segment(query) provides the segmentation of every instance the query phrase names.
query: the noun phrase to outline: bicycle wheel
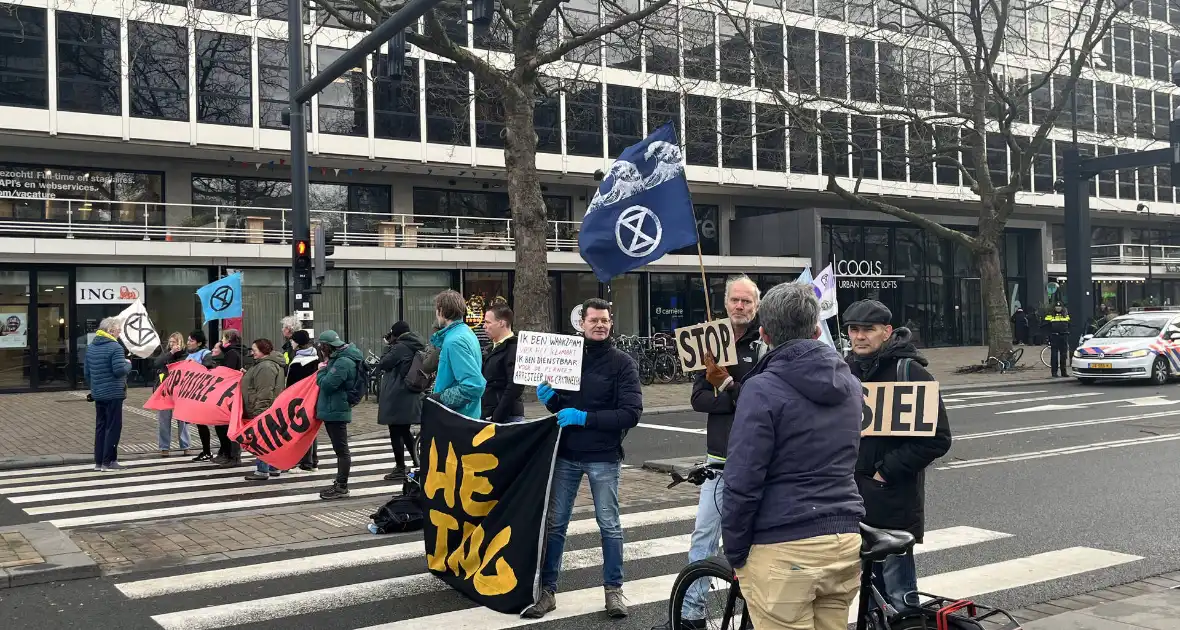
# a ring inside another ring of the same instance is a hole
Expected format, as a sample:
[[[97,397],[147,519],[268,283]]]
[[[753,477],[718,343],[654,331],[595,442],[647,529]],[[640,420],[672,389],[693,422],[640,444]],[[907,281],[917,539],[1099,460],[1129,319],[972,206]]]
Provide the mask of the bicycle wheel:
[[[647,386],[652,385],[655,380],[655,368],[654,364],[650,359],[642,358],[639,362],[639,372],[642,385]]]
[[[675,377],[677,369],[677,357],[669,354],[661,354],[655,360],[655,377],[662,383],[667,384],[672,382]]]
[[[691,587],[702,579],[707,581],[703,598],[705,627],[712,629],[726,628],[730,630],[752,630],[753,626],[745,607],[745,603],[738,592],[731,618],[725,619],[725,611],[734,583],[733,571],[725,560],[718,557],[713,557],[691,563],[682,570],[674,582],[672,596],[669,602],[669,617],[673,629],[684,627],[685,622],[698,620],[690,620],[684,616],[684,602]]]
[[[1051,367],[1050,359],[1051,355],[1051,347],[1047,345],[1042,348],[1040,355],[1040,359],[1042,363],[1045,367]]]
[[[1013,348],[1009,356],[1009,362],[1012,367],[1018,364],[1023,355],[1023,348]]]

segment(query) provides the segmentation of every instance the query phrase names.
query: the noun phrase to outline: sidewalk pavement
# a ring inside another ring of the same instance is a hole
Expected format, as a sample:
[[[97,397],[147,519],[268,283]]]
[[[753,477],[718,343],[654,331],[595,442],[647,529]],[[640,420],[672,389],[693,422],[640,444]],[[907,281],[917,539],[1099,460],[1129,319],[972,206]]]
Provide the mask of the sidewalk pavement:
[[[1173,630],[1180,625],[1180,573],[1170,573],[1160,576],[1072,597],[1034,605],[1013,614],[1027,630]]]
[[[371,515],[392,496],[401,491],[401,483],[390,483],[390,495],[332,502],[331,506],[266,508],[247,513],[238,512],[143,523],[106,525],[71,529],[68,533],[73,542],[96,562],[103,573],[118,573],[228,559],[286,550],[346,544],[375,538],[367,530]],[[668,490],[668,476],[628,466],[620,472],[619,499],[621,509],[659,504],[696,505],[699,489],[688,483]],[[575,514],[593,512],[593,503],[588,484],[582,484],[575,503]],[[3,547],[0,547],[0,567],[4,566]]]
[[[94,406],[85,401],[86,390],[0,395],[4,408],[3,416],[14,420],[0,423],[0,470],[71,463],[84,463],[90,460],[93,447]],[[1029,346],[1020,364],[1029,368],[1016,373],[1001,374],[993,372],[961,374],[955,372],[957,367],[980,364],[987,353],[984,347],[940,348],[923,350],[930,362],[930,369],[945,388],[994,387],[1034,384],[1049,376],[1049,371],[1039,361],[1040,346]],[[124,425],[119,449],[124,458],[137,455],[158,456],[156,413],[142,408],[151,391],[147,388],[131,388],[124,406]],[[691,382],[673,384],[656,384],[643,388],[645,414],[689,411]],[[375,398],[356,407],[350,432],[358,435],[384,430],[377,422]],[[531,394],[526,394],[526,417],[540,417],[547,413]],[[192,446],[199,448],[196,430],[190,427]]]
[[[34,523],[25,525],[0,527],[0,589],[42,583],[96,577],[101,573],[95,561],[89,556],[65,534],[49,523]]]

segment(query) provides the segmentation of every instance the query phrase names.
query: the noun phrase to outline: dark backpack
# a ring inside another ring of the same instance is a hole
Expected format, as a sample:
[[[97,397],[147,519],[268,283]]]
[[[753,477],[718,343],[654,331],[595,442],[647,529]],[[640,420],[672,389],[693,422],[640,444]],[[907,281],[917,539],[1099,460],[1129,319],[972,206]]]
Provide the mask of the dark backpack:
[[[356,361],[355,376],[353,382],[349,384],[347,391],[347,398],[350,406],[355,406],[363,400],[368,391],[368,386],[370,379],[370,367],[363,361]]]
[[[425,351],[416,351],[412,359],[409,368],[405,375],[403,380],[407,391],[414,393],[421,393],[426,391],[430,385],[430,376],[425,372],[424,367],[427,356]]]
[[[371,517],[377,534],[384,534],[414,531],[422,529],[424,524],[424,518],[421,506],[422,494],[421,485],[409,478],[403,485],[402,495],[393,498],[379,508]]]

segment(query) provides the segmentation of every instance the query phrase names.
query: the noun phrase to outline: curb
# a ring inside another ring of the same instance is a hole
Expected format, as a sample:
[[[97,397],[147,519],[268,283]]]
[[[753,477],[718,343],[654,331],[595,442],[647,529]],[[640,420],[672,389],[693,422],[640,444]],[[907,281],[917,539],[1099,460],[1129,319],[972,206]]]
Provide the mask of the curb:
[[[685,457],[644,461],[642,469],[663,473],[670,473],[675,470],[681,470],[695,466],[704,462],[704,456],[691,456]]]
[[[1011,615],[1023,624],[1066,614],[1070,612],[1172,589],[1180,589],[1180,572],[1166,572],[1155,576],[1091,591],[1068,597],[1061,598],[1030,605],[1020,609],[1009,611]],[[998,622],[994,623],[989,620],[983,623],[986,630],[1002,630]]]
[[[0,569],[0,589],[53,582],[91,578],[100,576],[101,572],[96,562],[79,548],[67,535],[48,523],[35,523],[10,527],[0,528],[0,533],[20,533],[44,561],[39,563]]]

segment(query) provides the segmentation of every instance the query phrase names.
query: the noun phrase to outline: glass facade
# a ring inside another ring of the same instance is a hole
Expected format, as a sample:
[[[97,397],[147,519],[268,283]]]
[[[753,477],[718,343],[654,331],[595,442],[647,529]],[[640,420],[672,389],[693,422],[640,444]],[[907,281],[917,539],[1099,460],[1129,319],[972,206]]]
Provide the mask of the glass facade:
[[[150,225],[162,225],[164,221],[164,207],[147,204],[163,201],[163,173],[35,165],[0,163],[0,220],[42,220],[65,221],[72,211],[72,222],[102,224],[113,223],[143,225],[146,217]],[[126,202],[92,206],[85,201]]]
[[[906,326],[913,332],[917,343],[927,346],[982,344],[987,336],[979,272],[973,257],[967,249],[953,242],[937,238],[921,229],[902,224],[859,224],[825,223],[822,228],[822,263],[836,265],[838,302],[844,307],[859,299],[876,299],[886,304],[892,310],[894,327]],[[1023,256],[1032,242],[1034,233],[1008,231],[1001,247],[1001,261],[1006,278],[1010,307],[1036,308],[1027,295],[1028,275]]]

